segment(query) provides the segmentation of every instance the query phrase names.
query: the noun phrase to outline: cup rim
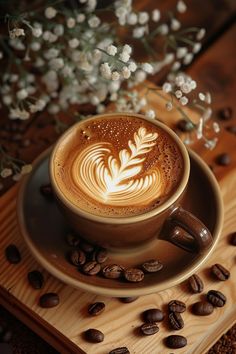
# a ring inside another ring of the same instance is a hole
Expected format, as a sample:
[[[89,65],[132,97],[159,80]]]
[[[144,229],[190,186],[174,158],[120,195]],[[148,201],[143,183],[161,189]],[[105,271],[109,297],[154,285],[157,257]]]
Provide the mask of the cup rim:
[[[90,213],[80,208],[66,198],[66,197],[55,181],[54,174],[55,176],[55,170],[53,162],[58,148],[64,140],[73,130],[85,121],[75,123],[60,137],[54,146],[50,157],[49,168],[49,173],[52,186],[55,193],[60,202],[61,202],[71,211],[75,214],[89,220],[101,223],[118,224],[127,224],[134,223],[149,219],[162,213],[175,203],[185,190],[189,179],[190,171],[190,158],[187,149],[184,144],[174,131],[163,123],[140,114],[125,112],[121,112],[117,113],[107,113],[96,115],[86,119],[86,123],[97,118],[123,116],[136,117],[147,121],[158,126],[170,135],[171,137],[177,144],[183,159],[184,171],[180,182],[174,193],[165,202],[153,209],[145,213],[132,216],[120,217],[101,216]]]

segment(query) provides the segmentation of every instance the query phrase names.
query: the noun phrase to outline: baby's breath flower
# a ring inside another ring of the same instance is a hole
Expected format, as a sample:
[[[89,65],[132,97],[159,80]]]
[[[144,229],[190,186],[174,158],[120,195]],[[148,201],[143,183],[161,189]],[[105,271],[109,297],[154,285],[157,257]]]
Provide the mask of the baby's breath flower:
[[[24,44],[23,44],[21,40],[17,39],[10,39],[9,43],[11,47],[17,50],[25,50],[26,48]]]
[[[208,91],[205,96],[207,97],[205,97],[205,101],[207,104],[211,104],[211,95]]]
[[[188,102],[188,98],[186,96],[182,96],[179,101],[181,101],[179,102],[183,105],[186,105]]]
[[[9,34],[10,38],[13,39],[23,36],[25,36],[25,32],[23,28],[15,28],[11,30],[10,29]]]
[[[21,111],[21,109],[17,107],[18,108],[11,108],[10,111],[9,118],[12,119],[18,119],[25,120],[29,118],[30,116],[29,112],[27,112],[27,111],[23,109]]]
[[[191,80],[190,84],[191,90],[192,90],[196,89],[197,85],[196,81],[195,80]]]
[[[137,66],[135,62],[130,62],[128,66],[128,68],[131,72],[135,72],[137,70]]]
[[[213,128],[215,133],[219,133],[220,131],[220,127],[218,123],[217,122],[213,122]]]
[[[55,17],[57,13],[57,10],[55,8],[51,7],[47,7],[45,10],[44,14],[46,18],[51,19]]]
[[[194,53],[198,53],[201,49],[202,46],[201,43],[195,43],[195,45],[194,45],[192,50],[193,52]]]
[[[112,71],[111,78],[113,81],[116,81],[120,79],[120,75],[119,72],[115,71],[113,73]]]
[[[153,66],[151,64],[147,63],[143,63],[142,66],[142,68],[146,73],[151,74],[153,73]]]
[[[199,98],[201,101],[205,101],[205,94],[204,94],[200,92],[199,94]]]
[[[118,94],[115,92],[110,95],[110,100],[113,102],[117,100],[118,98]]]
[[[171,28],[173,31],[177,31],[181,26],[180,22],[176,19],[174,17],[171,21]]]
[[[206,30],[203,28],[201,28],[197,34],[196,37],[197,40],[199,40],[203,39],[204,35],[205,37]]]
[[[183,75],[177,75],[175,79],[175,81],[176,85],[180,87],[184,82],[185,82],[184,77]]]
[[[179,47],[178,49],[177,47],[176,55],[178,59],[180,59],[184,57],[187,53],[188,51],[186,47]]]
[[[105,110],[105,106],[101,104],[98,105],[96,111],[97,109],[97,113],[103,113]]]
[[[57,24],[53,29],[54,34],[59,37],[60,35],[61,37],[64,33],[64,26],[61,24]]]
[[[156,115],[154,110],[150,109],[151,110],[146,111],[145,115],[146,117],[151,119],[155,119]]]
[[[211,116],[212,114],[212,109],[211,108],[207,108],[204,112],[202,116],[202,117],[205,123]]]
[[[108,80],[111,78],[111,69],[109,65],[110,64],[106,62],[102,64],[101,63],[100,70],[102,77]]]
[[[109,45],[107,48],[107,53],[112,56],[116,55],[117,51],[117,47],[113,45]]]
[[[122,52],[125,53],[129,54],[129,56],[132,52],[132,49],[130,45],[126,44],[123,46]]]
[[[12,169],[8,168],[4,168],[1,172],[0,174],[2,178],[6,178],[12,175],[13,172]]]
[[[98,17],[94,15],[94,16],[91,17],[88,21],[89,26],[92,28],[96,28],[100,25],[101,21]]]
[[[54,58],[49,61],[49,66],[50,64],[51,69],[55,70],[59,70],[59,69],[63,68],[64,64],[64,60],[61,58]]]
[[[191,91],[191,87],[189,83],[186,82],[184,83],[180,86],[181,91],[186,94],[187,94]]]
[[[166,106],[167,111],[171,111],[173,108],[173,106],[172,102],[168,101],[170,102],[167,102],[165,106]]]
[[[41,49],[41,44],[38,42],[33,42],[30,44],[30,48],[34,51],[37,51]]]
[[[69,43],[68,41],[70,48],[74,48],[73,49],[78,47],[80,42],[79,41],[77,38],[72,38],[74,39],[69,40]]]
[[[136,13],[132,12],[133,13],[129,13],[127,16],[127,23],[130,25],[136,25],[138,21],[138,17]]]
[[[60,110],[60,109],[59,105],[55,104],[50,104],[48,108],[48,112],[51,114],[57,114]]]
[[[69,17],[66,22],[68,28],[71,29],[75,27],[76,23],[75,19],[71,17]]]
[[[177,11],[180,13],[184,13],[187,9],[187,7],[185,3],[183,2],[185,1],[179,0],[177,4]]]
[[[147,30],[147,27],[145,26],[139,26],[141,27],[137,27],[133,29],[133,37],[138,39],[139,38],[143,37]]]
[[[59,49],[55,48],[50,48],[50,49],[44,52],[44,57],[49,60],[50,59],[56,58],[59,54]]]
[[[190,64],[193,59],[193,54],[191,53],[187,53],[183,60],[183,63],[186,65]]]
[[[204,119],[200,118],[197,129],[197,138],[200,139],[202,138],[203,134],[203,120]]]
[[[67,65],[65,65],[61,70],[61,74],[65,77],[72,77],[73,75],[73,68],[71,66]]]
[[[3,95],[2,98],[3,103],[7,105],[7,106],[11,104],[12,102],[12,97],[9,95]]]
[[[154,22],[158,22],[160,19],[160,11],[158,9],[154,9],[152,12],[152,19]]]
[[[131,77],[131,72],[128,67],[124,66],[122,69],[122,74],[125,79],[129,79],[130,75]]]
[[[41,37],[42,33],[43,33],[42,28],[38,27],[34,28],[32,28],[32,32],[33,36],[37,38]]]
[[[182,91],[180,90],[176,90],[175,92],[175,96],[179,99],[181,96],[182,98]]]
[[[129,61],[130,57],[130,56],[126,51],[122,51],[124,52],[121,52],[119,56],[120,60],[124,62],[125,63],[127,63]]]
[[[139,24],[143,25],[147,23],[149,19],[149,14],[146,12],[143,11],[139,13],[138,16],[138,20]]]
[[[102,55],[101,51],[97,49],[96,49],[93,51],[94,59],[98,61],[101,59]]]
[[[19,100],[24,100],[28,95],[28,91],[27,93],[26,89],[22,89],[18,91],[17,91],[16,95]]]
[[[52,43],[56,41],[58,37],[56,35],[49,31],[45,31],[43,34],[43,38],[44,40],[49,42]]]
[[[81,13],[77,15],[76,18],[77,22],[79,23],[83,23],[84,22],[86,18],[85,14]]]
[[[91,103],[95,106],[97,106],[100,102],[99,98],[97,96],[93,95],[92,95],[91,99]]]
[[[165,82],[162,87],[162,90],[167,93],[171,92],[172,90],[172,85],[170,83],[166,82]]]
[[[161,35],[165,35],[168,34],[169,30],[168,25],[166,24],[162,24],[159,28],[160,33]]]
[[[180,62],[176,61],[177,62],[174,62],[172,66],[172,70],[175,71],[179,70],[181,66]]]
[[[135,73],[135,80],[138,84],[139,83],[143,82],[146,78],[147,75],[146,74],[143,70],[137,70]]]
[[[30,173],[32,170],[32,165],[30,164],[25,164],[27,165],[23,165],[21,169],[21,173],[22,175]]]

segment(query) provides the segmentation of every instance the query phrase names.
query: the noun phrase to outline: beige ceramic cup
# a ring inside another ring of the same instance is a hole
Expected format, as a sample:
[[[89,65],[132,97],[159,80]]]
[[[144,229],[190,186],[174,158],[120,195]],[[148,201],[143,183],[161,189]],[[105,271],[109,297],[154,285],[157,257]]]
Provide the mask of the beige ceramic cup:
[[[80,235],[91,243],[114,250],[123,250],[141,246],[156,238],[165,239],[188,251],[196,251],[201,252],[207,249],[212,243],[212,237],[210,232],[204,224],[192,214],[180,207],[181,200],[184,195],[188,183],[190,171],[190,159],[186,147],[174,132],[161,122],[149,119],[141,115],[128,113],[122,113],[122,116],[135,117],[146,120],[159,127],[171,136],[178,146],[183,159],[183,174],[177,189],[173,193],[164,203],[150,211],[140,215],[125,217],[107,217],[94,215],[72,204],[61,191],[59,186],[56,182],[55,175],[55,168],[54,159],[58,149],[67,137],[76,129],[78,129],[81,123],[77,123],[64,133],[55,146],[52,153],[50,161],[50,177],[55,196],[59,206],[69,225]],[[88,120],[100,119],[104,117],[111,119],[120,115],[119,113],[113,113],[94,116]]]

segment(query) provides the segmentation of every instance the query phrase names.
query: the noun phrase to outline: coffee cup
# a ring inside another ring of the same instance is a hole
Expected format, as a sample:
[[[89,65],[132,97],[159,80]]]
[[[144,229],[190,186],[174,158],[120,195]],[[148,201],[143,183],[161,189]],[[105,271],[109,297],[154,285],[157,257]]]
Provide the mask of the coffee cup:
[[[164,239],[188,251],[199,252],[205,251],[212,244],[212,237],[210,232],[204,224],[195,216],[181,207],[181,201],[185,193],[189,178],[190,170],[190,162],[188,152],[185,146],[176,134],[164,124],[156,120],[149,119],[141,115],[129,113],[111,113],[94,116],[77,123],[70,128],[60,137],[53,150],[50,160],[50,177],[56,200],[69,225],[81,236],[88,241],[96,245],[117,251],[140,247],[156,239]]]

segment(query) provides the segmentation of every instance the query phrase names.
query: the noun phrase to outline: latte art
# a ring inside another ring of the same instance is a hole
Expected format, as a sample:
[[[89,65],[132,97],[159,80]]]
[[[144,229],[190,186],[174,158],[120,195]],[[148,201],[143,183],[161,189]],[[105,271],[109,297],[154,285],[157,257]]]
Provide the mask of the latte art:
[[[111,144],[105,142],[93,144],[84,149],[76,158],[72,166],[72,176],[74,183],[78,185],[82,190],[86,194],[97,200],[98,202],[116,206],[121,206],[146,204],[150,202],[161,195],[162,189],[160,170],[156,167],[154,171],[139,178],[136,176],[142,171],[145,156],[152,148],[156,143],[158,133],[148,133],[144,127],[140,127],[138,131],[134,133],[134,141],[128,140],[128,149],[124,149],[119,152],[118,159],[112,155]]]

